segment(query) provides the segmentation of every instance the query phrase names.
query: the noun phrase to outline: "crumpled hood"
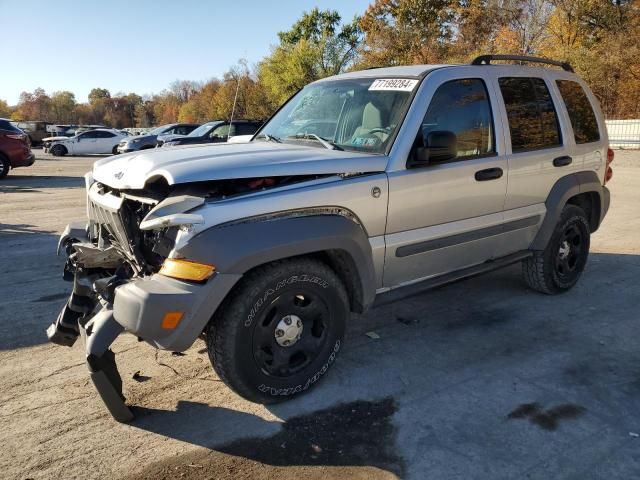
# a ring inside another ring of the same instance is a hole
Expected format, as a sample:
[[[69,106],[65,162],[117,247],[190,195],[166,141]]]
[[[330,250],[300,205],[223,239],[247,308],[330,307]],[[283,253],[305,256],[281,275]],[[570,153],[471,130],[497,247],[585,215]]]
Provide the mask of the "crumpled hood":
[[[47,137],[42,139],[43,142],[48,141],[56,141],[56,142],[69,140],[74,137],[58,136],[54,136],[50,137]]]
[[[235,144],[223,143],[147,150],[109,157],[96,161],[93,170],[93,179],[116,189],[143,189],[147,180],[156,177],[164,177],[170,185],[210,180],[298,175],[314,175],[382,172],[386,168],[388,156],[342,151],[298,145],[280,144],[269,142],[253,142],[244,144]]]
[[[128,141],[126,142],[130,142],[134,140],[140,140],[144,142],[144,143],[155,142],[157,138],[157,135],[155,135],[143,134],[145,135],[128,136],[122,139]]]

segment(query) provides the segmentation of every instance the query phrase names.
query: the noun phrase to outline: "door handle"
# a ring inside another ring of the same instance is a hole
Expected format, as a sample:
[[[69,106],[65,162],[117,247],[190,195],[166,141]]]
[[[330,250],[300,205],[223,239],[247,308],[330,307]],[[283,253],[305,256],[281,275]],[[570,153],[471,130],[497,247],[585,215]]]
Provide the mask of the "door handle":
[[[559,167],[566,166],[572,163],[572,157],[568,156],[560,156],[562,157],[558,157],[553,160],[553,164],[555,167]]]
[[[475,181],[485,181],[497,179],[501,178],[503,174],[503,169],[496,167],[494,168],[490,168],[478,171],[475,174]]]

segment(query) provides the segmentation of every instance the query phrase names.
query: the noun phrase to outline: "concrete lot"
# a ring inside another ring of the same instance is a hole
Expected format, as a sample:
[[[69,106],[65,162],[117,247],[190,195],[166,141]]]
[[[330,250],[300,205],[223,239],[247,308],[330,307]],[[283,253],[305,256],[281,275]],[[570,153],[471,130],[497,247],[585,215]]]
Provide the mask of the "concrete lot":
[[[602,228],[594,235],[588,268],[578,286],[564,296],[548,297],[525,289],[517,266],[425,293],[418,286],[383,297],[372,311],[352,322],[345,347],[329,375],[311,393],[282,405],[266,407],[246,402],[227,389],[213,373],[201,340],[182,356],[157,351],[127,335],[119,338],[114,346],[129,402],[136,406],[137,419],[130,425],[117,424],[106,412],[86,374],[80,342],[70,349],[47,344],[44,332],[65,300],[70,286],[61,279],[62,260],[54,256],[57,236],[69,220],[84,217],[82,174],[90,168],[92,158],[52,158],[39,151],[36,166],[14,171],[0,185],[0,419],[0,477],[5,478],[300,478],[397,478],[433,479],[568,478],[640,478],[640,187],[640,153],[617,152],[611,210]],[[365,335],[374,330],[380,338]]]

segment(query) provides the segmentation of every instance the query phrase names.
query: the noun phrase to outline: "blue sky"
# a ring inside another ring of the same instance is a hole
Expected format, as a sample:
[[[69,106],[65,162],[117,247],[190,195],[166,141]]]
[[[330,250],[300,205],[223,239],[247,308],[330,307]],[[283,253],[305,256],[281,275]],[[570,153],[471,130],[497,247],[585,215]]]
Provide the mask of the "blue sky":
[[[112,94],[119,92],[154,93],[166,88],[175,79],[204,80],[221,75],[241,58],[246,58],[252,66],[270,51],[270,46],[277,43],[277,32],[286,29],[305,12],[315,7],[337,9],[345,21],[366,10],[370,0],[156,0],[108,0],[104,1],[34,0],[24,1],[0,0],[0,20],[3,42],[0,73],[0,98],[12,105],[17,103],[20,93],[42,87],[49,93],[60,90],[72,90],[78,102],[86,102],[88,93],[94,87],[108,88]]]

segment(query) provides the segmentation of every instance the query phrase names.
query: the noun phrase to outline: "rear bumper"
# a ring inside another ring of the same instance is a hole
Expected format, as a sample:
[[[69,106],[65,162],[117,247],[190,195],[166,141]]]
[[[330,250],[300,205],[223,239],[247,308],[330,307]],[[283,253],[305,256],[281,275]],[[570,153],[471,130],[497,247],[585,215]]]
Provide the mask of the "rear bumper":
[[[35,161],[35,156],[30,149],[16,154],[15,154],[10,157],[10,161],[12,168],[27,167],[33,165]]]
[[[601,224],[605,217],[608,212],[610,205],[610,193],[609,189],[605,186],[603,186],[602,193],[602,200],[601,211],[600,222]]]

